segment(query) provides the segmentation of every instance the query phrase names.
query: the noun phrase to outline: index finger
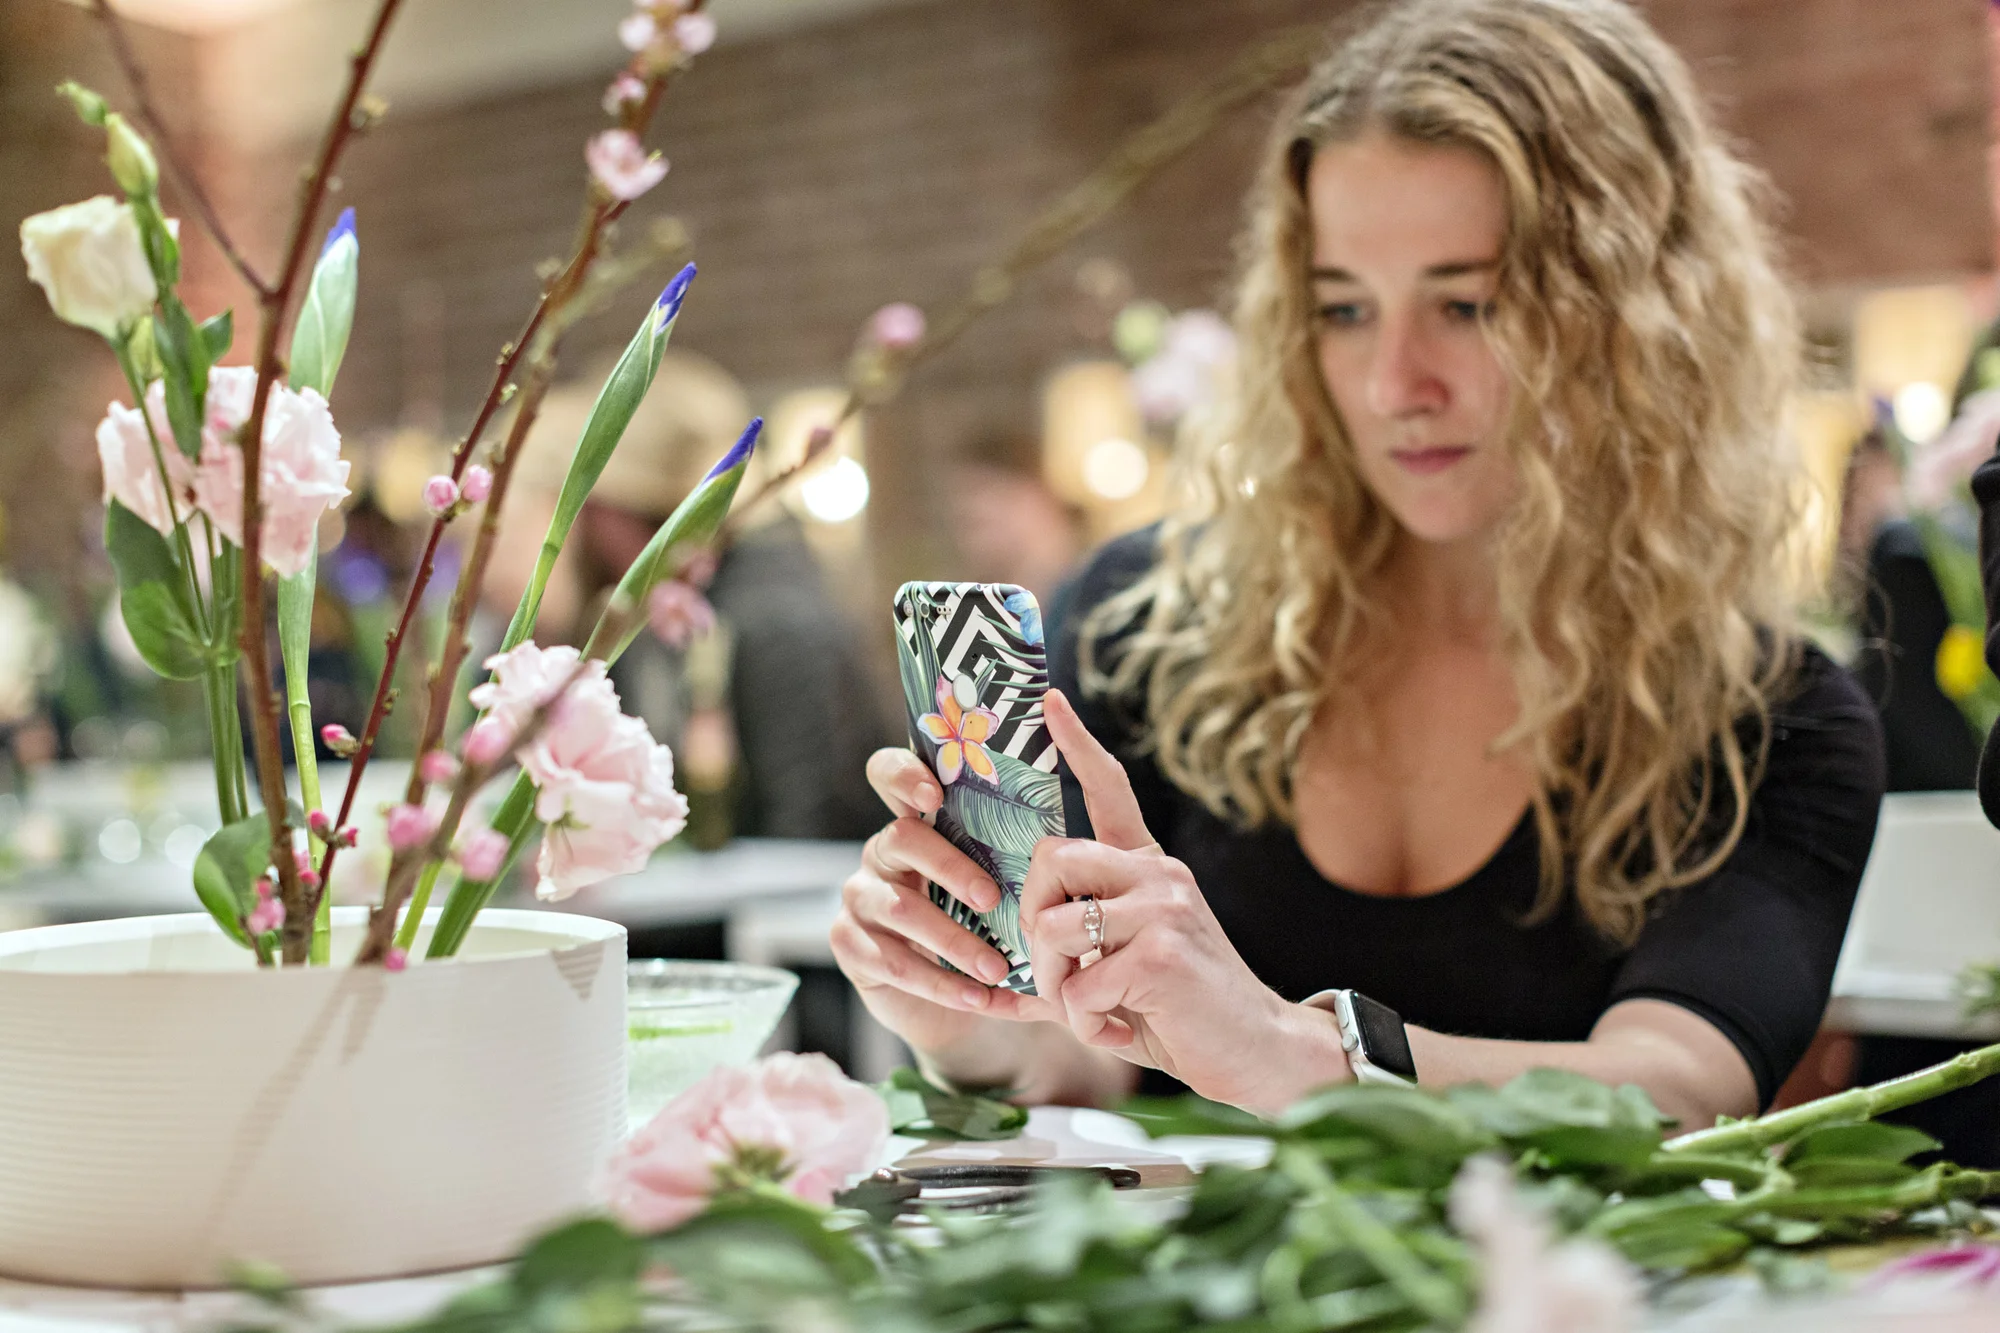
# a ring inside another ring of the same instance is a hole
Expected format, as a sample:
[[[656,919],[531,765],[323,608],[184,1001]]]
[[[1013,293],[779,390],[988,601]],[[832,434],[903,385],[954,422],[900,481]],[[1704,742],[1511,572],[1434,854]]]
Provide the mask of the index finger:
[[[943,793],[929,767],[910,749],[888,747],[872,752],[866,763],[865,772],[868,782],[897,818],[928,815],[941,808]]]
[[[1157,850],[1158,844],[1146,828],[1144,818],[1123,765],[1091,735],[1069,701],[1059,690],[1049,689],[1044,696],[1044,714],[1049,734],[1081,787],[1097,841],[1128,851]]]

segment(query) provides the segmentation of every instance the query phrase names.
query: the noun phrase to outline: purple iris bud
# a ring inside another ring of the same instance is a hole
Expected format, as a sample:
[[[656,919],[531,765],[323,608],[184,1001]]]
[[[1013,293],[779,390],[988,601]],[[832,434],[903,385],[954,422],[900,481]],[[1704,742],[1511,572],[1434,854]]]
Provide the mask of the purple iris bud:
[[[704,483],[711,481],[744,464],[754,448],[764,423],[762,417],[753,417],[736,443],[723,458],[714,465],[703,479]]]
[[[358,237],[356,233],[354,208],[348,207],[342,210],[335,223],[326,236],[321,253],[323,257],[342,236],[354,237],[358,245]]]
[[[687,291],[697,272],[696,265],[689,263],[672,279],[663,291],[656,305],[660,317],[655,331],[662,330],[678,316]]]

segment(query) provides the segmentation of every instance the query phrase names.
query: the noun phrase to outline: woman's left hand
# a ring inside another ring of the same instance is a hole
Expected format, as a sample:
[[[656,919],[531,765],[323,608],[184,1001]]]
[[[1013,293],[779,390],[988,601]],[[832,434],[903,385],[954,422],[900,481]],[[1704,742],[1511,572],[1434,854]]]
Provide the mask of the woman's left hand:
[[[1186,865],[1165,854],[1148,831],[1122,765],[1090,735],[1064,696],[1050,690],[1044,707],[1049,731],[1084,793],[1097,841],[1048,838],[1037,846],[1019,903],[1038,993],[1057,1005],[1074,1034],[1085,1044],[1113,1049],[1127,1060],[1160,1068],[1203,1096],[1262,1113],[1274,1113],[1314,1087],[1351,1078],[1332,1015],[1289,1003],[1258,980],[1225,935]],[[1084,897],[1094,898],[1101,917],[1102,955],[1090,939]]]

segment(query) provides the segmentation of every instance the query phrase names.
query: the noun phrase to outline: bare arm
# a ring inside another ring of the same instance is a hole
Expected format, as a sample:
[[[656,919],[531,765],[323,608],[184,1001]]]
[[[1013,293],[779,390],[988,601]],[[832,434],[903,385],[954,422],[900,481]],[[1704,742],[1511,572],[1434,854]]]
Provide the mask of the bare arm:
[[[1560,1068],[1613,1085],[1628,1083],[1641,1087],[1664,1113],[1676,1119],[1681,1132],[1712,1126],[1718,1116],[1744,1117],[1757,1112],[1757,1089],[1752,1071],[1736,1047],[1720,1030],[1690,1011],[1662,1000],[1632,999],[1613,1006],[1598,1021],[1589,1038],[1581,1042],[1532,1042],[1450,1036],[1411,1025],[1408,1034],[1420,1084],[1439,1087],[1470,1082],[1498,1085],[1533,1068]],[[1281,1048],[1273,1052],[1280,1066],[1289,1063],[1298,1074],[1265,1090],[1250,1109],[1271,1114],[1314,1087],[1352,1078],[1332,1014],[1302,1009],[1303,1022],[1278,1047],[1293,1046],[1298,1056],[1286,1061]]]

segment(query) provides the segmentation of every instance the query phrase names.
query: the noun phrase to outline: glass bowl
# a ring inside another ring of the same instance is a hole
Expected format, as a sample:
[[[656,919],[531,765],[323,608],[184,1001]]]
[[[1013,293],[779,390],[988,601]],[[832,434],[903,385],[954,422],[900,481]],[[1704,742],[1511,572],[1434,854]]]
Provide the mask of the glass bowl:
[[[646,1124],[671,1100],[716,1066],[746,1064],[758,1055],[780,1021],[799,983],[797,975],[781,968],[712,961],[640,960],[628,963],[628,1133]]]

